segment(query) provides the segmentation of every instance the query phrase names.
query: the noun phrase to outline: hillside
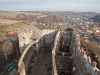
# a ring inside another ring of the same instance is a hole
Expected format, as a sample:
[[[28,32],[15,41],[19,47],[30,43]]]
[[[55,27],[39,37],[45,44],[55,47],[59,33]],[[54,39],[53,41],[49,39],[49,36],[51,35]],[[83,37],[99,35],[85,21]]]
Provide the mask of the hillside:
[[[9,25],[19,23],[23,21],[21,21],[13,20],[0,18],[0,25]]]
[[[18,19],[18,21],[22,21],[26,23],[26,22],[30,22],[29,23],[33,21],[37,21],[35,20],[43,17],[45,17],[49,16],[40,12],[14,12],[4,11],[0,11],[0,21],[1,19],[0,24],[8,24],[9,24],[8,20],[13,21],[17,20],[16,21],[16,23]],[[4,19],[8,21],[7,22],[5,21],[4,20]],[[7,23],[5,23],[5,22],[6,22]],[[14,24],[14,23],[13,22],[13,24]]]
[[[16,35],[14,34],[10,34],[12,33],[16,33],[16,31],[19,27],[20,29],[25,27],[33,22],[36,22],[36,20],[44,17],[47,17],[49,15],[39,12],[25,12],[23,11],[19,12],[5,11],[0,11],[0,41],[4,40],[10,37],[14,37]]]
[[[18,12],[6,11],[0,11],[0,17],[3,18],[15,19],[17,15],[22,14],[27,15],[31,15],[39,17],[43,17],[48,16],[40,12]]]
[[[43,26],[47,28],[54,27],[55,26],[56,28],[56,24],[59,24],[65,22],[65,18],[64,20],[63,17],[57,14],[52,13],[48,12],[50,13],[44,12],[40,12],[30,11],[26,11],[14,12],[4,11],[0,11],[0,40],[3,40],[3,38],[6,39],[8,38],[9,32],[13,32],[11,33],[15,32],[18,28],[22,29],[21,28],[27,27],[26,26],[31,24],[36,25],[42,29],[41,26],[45,25]]]
[[[100,22],[100,15],[95,15],[97,16],[92,17],[92,20],[96,22]]]

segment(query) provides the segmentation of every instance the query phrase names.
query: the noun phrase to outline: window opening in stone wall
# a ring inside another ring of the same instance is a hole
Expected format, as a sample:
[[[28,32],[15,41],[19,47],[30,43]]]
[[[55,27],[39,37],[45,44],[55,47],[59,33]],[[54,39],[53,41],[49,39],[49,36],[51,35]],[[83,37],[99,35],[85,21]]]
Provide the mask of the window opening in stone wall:
[[[25,47],[25,42],[24,45]]]
[[[22,38],[25,39],[25,37]]]

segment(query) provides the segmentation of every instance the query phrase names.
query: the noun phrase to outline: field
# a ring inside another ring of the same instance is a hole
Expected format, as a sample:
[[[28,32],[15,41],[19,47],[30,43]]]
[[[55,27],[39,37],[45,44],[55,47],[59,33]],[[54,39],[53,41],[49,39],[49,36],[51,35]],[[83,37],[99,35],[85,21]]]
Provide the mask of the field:
[[[26,15],[33,15],[37,17],[38,18],[40,18],[48,16],[48,15],[42,13],[30,12],[20,12]]]
[[[6,26],[6,27],[0,29],[0,41],[1,41],[8,38],[7,36],[8,36],[7,32],[11,31],[15,31],[17,28],[21,28],[21,29],[26,27],[28,25],[24,23],[17,23],[15,24]]]
[[[22,22],[22,21],[13,20],[0,18],[0,25],[9,25]]]
[[[4,29],[6,30],[3,31],[12,31],[17,29],[18,28],[23,28],[27,26],[27,24],[23,23],[16,23],[18,24],[11,25]]]
[[[12,12],[6,11],[8,12],[0,11],[0,17],[7,18],[17,18],[15,17],[19,14],[21,14],[21,12]]]
[[[6,11],[8,12],[0,11],[0,25],[9,25],[21,22],[22,21],[12,20],[17,18],[15,17],[22,12],[10,12]]]
[[[45,14],[38,12],[40,13],[32,12],[12,12],[6,11],[8,12],[0,11],[0,17],[7,18],[17,18],[15,17],[19,14],[32,15],[39,17],[45,17],[49,15],[43,15]]]
[[[0,11],[0,25],[8,25],[18,23],[23,21],[21,20],[19,21],[15,20],[17,15],[19,14],[32,15],[37,17],[37,19],[40,18],[48,16],[48,15],[38,12],[13,12],[5,11],[7,12],[3,11]]]
[[[8,32],[11,31],[16,31],[18,27],[19,28],[21,29],[27,26],[29,24],[26,24],[25,20],[21,19],[20,18],[18,22],[17,19],[18,18],[17,15],[21,14],[25,14],[26,16],[29,17],[31,18],[30,19],[30,20],[34,18],[31,17],[30,16],[32,15],[37,17],[35,18],[37,19],[48,16],[49,15],[44,14],[41,12],[18,12],[4,11],[0,11],[0,41],[1,41],[8,38]],[[30,21],[28,22],[27,23],[31,24]],[[24,16],[19,16],[22,17]]]

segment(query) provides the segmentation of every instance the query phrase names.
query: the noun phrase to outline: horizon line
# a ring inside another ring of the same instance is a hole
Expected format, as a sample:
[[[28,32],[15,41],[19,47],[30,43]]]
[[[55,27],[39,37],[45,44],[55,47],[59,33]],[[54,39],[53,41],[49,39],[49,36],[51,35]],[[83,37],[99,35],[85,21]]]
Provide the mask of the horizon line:
[[[0,11],[4,11],[15,12],[32,12],[30,11],[37,12],[87,12],[96,13],[100,13],[100,12],[90,11],[73,11],[61,10],[54,10],[56,11],[50,10],[21,10],[17,11],[13,10],[0,10]]]

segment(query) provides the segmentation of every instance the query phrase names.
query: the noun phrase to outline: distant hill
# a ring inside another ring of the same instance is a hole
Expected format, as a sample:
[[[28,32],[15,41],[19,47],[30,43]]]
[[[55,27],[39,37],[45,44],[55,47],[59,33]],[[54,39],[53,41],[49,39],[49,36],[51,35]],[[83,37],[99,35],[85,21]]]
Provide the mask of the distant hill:
[[[91,19],[96,22],[100,22],[100,15],[97,15],[91,18]]]
[[[94,16],[99,15],[99,13],[93,12],[79,12],[87,15]]]

